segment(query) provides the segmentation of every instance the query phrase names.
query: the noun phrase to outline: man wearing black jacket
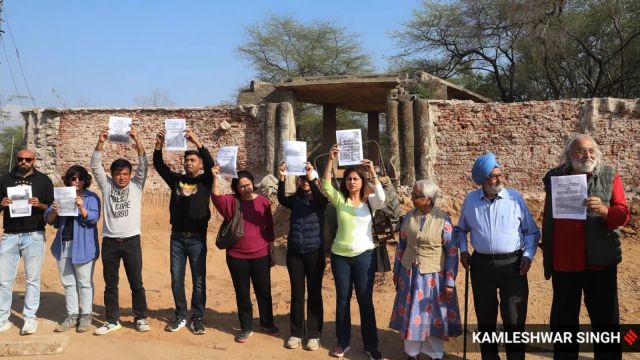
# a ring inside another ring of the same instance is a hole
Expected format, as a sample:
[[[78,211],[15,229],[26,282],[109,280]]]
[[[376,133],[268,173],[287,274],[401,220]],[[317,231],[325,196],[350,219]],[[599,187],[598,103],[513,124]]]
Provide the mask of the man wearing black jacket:
[[[186,262],[188,258],[192,277],[193,288],[191,300],[191,318],[190,329],[195,334],[200,335],[205,333],[203,320],[206,297],[206,261],[207,251],[206,238],[208,222],[211,215],[209,207],[209,201],[212,188],[213,175],[211,169],[214,164],[212,157],[191,129],[187,129],[185,133],[186,139],[195,145],[198,150],[187,150],[184,154],[184,173],[173,173],[164,162],[162,155],[162,148],[165,137],[165,132],[161,131],[157,134],[153,162],[155,169],[171,189],[171,196],[169,205],[172,230],[170,244],[170,264],[172,292],[176,306],[175,314],[177,318],[165,327],[166,331],[176,332],[186,325],[188,313],[184,285]],[[205,172],[200,173],[201,169]]]
[[[0,178],[0,211],[4,211],[3,224],[4,230],[0,244],[0,332],[10,330],[11,324],[8,320],[11,308],[13,284],[16,277],[19,258],[23,257],[26,280],[26,290],[23,313],[24,323],[20,333],[24,335],[33,334],[37,331],[37,322],[36,313],[38,309],[40,300],[40,277],[44,254],[44,212],[53,201],[53,185],[51,179],[34,168],[36,157],[34,151],[23,149],[16,154],[16,166],[7,174]],[[31,208],[31,214],[27,216],[17,216],[8,207],[23,197],[8,196],[7,188],[18,187],[25,190],[24,196]]]

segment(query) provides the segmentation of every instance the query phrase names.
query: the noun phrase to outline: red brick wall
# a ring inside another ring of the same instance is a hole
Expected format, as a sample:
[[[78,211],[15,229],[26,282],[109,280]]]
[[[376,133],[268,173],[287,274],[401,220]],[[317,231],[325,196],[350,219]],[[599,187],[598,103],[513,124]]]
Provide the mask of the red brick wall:
[[[39,166],[52,177],[58,179],[70,165],[79,164],[88,168],[91,155],[95,147],[100,129],[107,128],[109,115],[129,117],[133,119],[133,125],[139,130],[149,159],[150,166],[145,191],[151,191],[168,188],[151,165],[156,133],[164,128],[164,120],[168,118],[183,118],[209,150],[214,158],[220,146],[239,145],[238,169],[248,169],[258,176],[263,167],[264,155],[264,143],[261,119],[250,112],[257,108],[225,107],[210,108],[167,109],[75,109],[47,110],[38,121],[28,121],[27,142],[31,148],[37,148],[38,158],[42,160]],[[128,159],[136,166],[137,157],[134,145],[120,145],[107,143],[103,152],[103,162],[106,172],[114,159],[121,157]],[[172,152],[164,150],[164,159],[174,171],[181,171],[183,151]],[[221,130],[220,125],[225,121],[230,125],[230,129],[226,131]]]
[[[475,187],[469,174],[475,158],[486,151],[494,152],[508,175],[508,185],[526,193],[538,193],[543,191],[541,180],[546,171],[557,165],[566,140],[578,132],[590,133],[600,145],[606,161],[616,166],[628,192],[640,190],[640,167],[638,167],[640,154],[640,100],[604,99],[574,99],[538,102],[477,104],[468,102],[430,101],[432,119],[436,133],[437,155],[434,168],[438,182],[445,194],[459,197]]]

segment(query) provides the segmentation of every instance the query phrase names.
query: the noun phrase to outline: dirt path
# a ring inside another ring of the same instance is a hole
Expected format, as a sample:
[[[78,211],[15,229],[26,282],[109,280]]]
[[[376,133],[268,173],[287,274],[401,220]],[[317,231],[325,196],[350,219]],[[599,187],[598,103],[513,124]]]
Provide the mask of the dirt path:
[[[247,344],[237,344],[232,340],[238,325],[233,287],[224,258],[224,253],[213,246],[214,234],[210,232],[207,277],[207,304],[205,324],[208,332],[202,336],[195,336],[185,329],[173,334],[163,331],[166,321],[172,318],[174,305],[170,287],[168,238],[169,228],[166,211],[156,206],[147,206],[143,212],[143,275],[150,312],[151,332],[140,334],[133,329],[130,295],[126,280],[120,285],[120,300],[124,329],[102,337],[94,336],[90,333],[80,334],[68,332],[71,344],[64,354],[52,357],[63,359],[276,359],[326,359],[330,348],[335,345],[335,291],[331,274],[326,273],[323,289],[325,309],[325,328],[320,350],[310,353],[301,349],[289,350],[282,347],[288,333],[289,289],[288,275],[284,262],[284,245],[279,245],[278,264],[272,271],[272,291],[276,323],[284,333],[278,339],[257,332]],[[619,269],[619,290],[621,317],[623,323],[640,323],[640,280],[637,276],[640,254],[640,239],[625,237],[623,252],[624,260]],[[55,324],[63,318],[65,310],[63,293],[54,259],[47,248],[42,277],[42,299],[39,313],[40,321],[38,336],[56,336],[53,331]],[[374,297],[380,340],[380,349],[389,359],[405,359],[402,342],[396,334],[387,328],[394,296],[390,274],[377,278]],[[537,254],[529,278],[530,289],[528,323],[548,323],[551,295],[551,283],[542,278],[541,253]],[[359,317],[354,297],[352,309],[353,329],[352,350],[347,355],[347,359],[365,359],[360,336]],[[94,325],[98,325],[104,314],[102,268],[99,260],[94,275],[96,289]],[[24,276],[20,267],[20,280],[15,289],[12,315],[10,321],[21,327],[21,312],[24,293]],[[449,359],[461,356],[458,352],[451,353],[451,349],[461,349],[461,337],[446,345]],[[459,299],[462,306],[465,275],[461,272],[457,282]],[[2,341],[19,337],[17,327],[0,335]],[[470,296],[470,322],[474,323],[473,300]],[[187,294],[190,294],[190,276],[187,269]],[[54,233],[53,228],[48,228],[48,245]],[[479,359],[479,353],[471,353],[468,359]],[[528,358],[548,358],[542,355],[532,355]],[[581,319],[588,321],[584,311]],[[258,309],[254,307],[254,320]],[[122,270],[121,280],[126,279]],[[624,358],[640,358],[629,355]],[[388,251],[393,254],[391,246]]]

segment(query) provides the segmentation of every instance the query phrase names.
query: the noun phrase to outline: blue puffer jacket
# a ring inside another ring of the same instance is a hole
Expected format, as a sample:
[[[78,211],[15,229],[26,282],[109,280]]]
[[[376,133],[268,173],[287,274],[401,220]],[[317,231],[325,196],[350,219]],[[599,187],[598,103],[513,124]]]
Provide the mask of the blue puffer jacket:
[[[295,194],[289,196],[285,196],[285,185],[283,181],[279,181],[278,188],[278,200],[281,205],[291,210],[290,225],[288,240],[288,251],[300,254],[304,254],[319,250],[323,247],[323,230],[324,212],[328,201],[320,191],[315,181],[310,181],[311,194],[305,194],[299,191]]]

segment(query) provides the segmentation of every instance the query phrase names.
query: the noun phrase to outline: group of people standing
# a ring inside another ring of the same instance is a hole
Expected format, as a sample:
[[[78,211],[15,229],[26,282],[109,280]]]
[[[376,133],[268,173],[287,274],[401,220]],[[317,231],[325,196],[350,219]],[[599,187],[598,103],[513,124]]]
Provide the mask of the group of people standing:
[[[553,298],[550,320],[552,328],[577,332],[582,293],[595,330],[619,325],[616,265],[622,260],[618,229],[630,219],[622,183],[614,168],[604,163],[596,141],[584,133],[568,140],[559,165],[544,177],[546,196],[542,235],[520,192],[504,186],[505,175],[494,154],[487,153],[476,159],[470,175],[479,188],[466,196],[457,225],[436,204],[440,191],[434,180],[417,180],[411,191],[412,208],[399,224],[400,234],[392,273],[396,291],[389,327],[400,333],[409,359],[417,359],[422,352],[432,359],[442,359],[446,340],[463,334],[455,284],[459,262],[470,274],[479,331],[494,332],[499,308],[506,332],[524,330],[529,292],[527,276],[538,246],[543,248],[545,278],[552,278]],[[19,257],[23,257],[27,285],[21,334],[35,334],[37,327],[36,313],[39,303],[40,270],[43,262],[45,221],[58,229],[51,247],[65,291],[66,316],[55,331],[88,331],[91,326],[94,266],[100,252],[97,223],[103,217],[102,256],[106,321],[93,334],[104,335],[120,329],[118,296],[119,268],[122,260],[131,289],[136,331],[149,331],[146,296],[142,280],[142,256],[140,240],[141,200],[149,164],[138,132],[132,127],[130,134],[138,155],[136,170],[127,159],[116,159],[110,166],[110,177],[104,170],[100,156],[109,133],[102,131],[90,162],[93,177],[80,165],[71,166],[62,177],[64,185],[76,187],[77,217],[58,216],[58,204],[53,198],[52,180],[34,168],[35,154],[26,148],[17,153],[17,166],[0,179],[4,230],[0,244],[0,332],[12,327],[8,320]],[[336,290],[336,340],[330,356],[341,357],[351,349],[351,299],[354,289],[359,308],[363,348],[370,359],[383,359],[379,346],[373,296],[376,261],[375,244],[372,229],[375,211],[383,207],[386,196],[371,160],[346,169],[338,190],[332,185],[332,170],[340,147],[333,145],[321,178],[310,163],[306,163],[306,175],[298,177],[295,194],[285,194],[286,163],[279,165],[278,202],[291,211],[286,260],[291,286],[290,333],[284,347],[318,350],[323,327],[322,282],[325,268],[324,237],[325,212],[328,205],[335,207],[338,227],[331,245],[330,261]],[[240,343],[247,342],[254,332],[250,291],[251,283],[257,300],[260,330],[269,335],[280,336],[272,311],[270,268],[275,265],[274,228],[270,199],[255,193],[254,175],[243,169],[230,183],[232,194],[221,194],[221,173],[207,149],[189,128],[184,135],[197,149],[184,151],[183,173],[172,172],[163,159],[164,130],[157,133],[152,165],[170,188],[170,273],[176,316],[164,329],[173,333],[188,325],[195,335],[205,334],[207,227],[211,216],[209,198],[226,221],[241,213],[244,235],[226,251],[226,261],[234,287],[240,328],[234,339]],[[586,174],[589,196],[583,201],[588,211],[586,220],[555,219],[552,215],[552,176]],[[7,196],[7,187],[31,185],[31,217],[10,217],[6,208],[13,202]],[[556,348],[555,358],[577,358],[578,345],[568,344]],[[184,281],[187,260],[190,267],[193,286],[189,316]],[[482,359],[499,359],[497,344],[481,344]],[[508,359],[524,358],[524,347],[509,343],[506,348]],[[596,353],[620,359],[619,349],[594,347]],[[94,177],[103,199],[88,189]],[[470,252],[467,235],[474,250]]]

